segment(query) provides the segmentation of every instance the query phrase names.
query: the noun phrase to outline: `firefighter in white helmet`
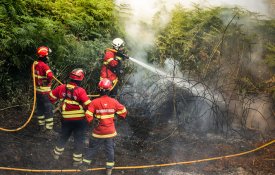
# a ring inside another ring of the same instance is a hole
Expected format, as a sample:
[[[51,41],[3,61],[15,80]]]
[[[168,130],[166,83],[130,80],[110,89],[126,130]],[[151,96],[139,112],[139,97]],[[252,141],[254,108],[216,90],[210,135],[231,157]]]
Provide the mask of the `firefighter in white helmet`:
[[[112,85],[111,92],[110,96],[115,97],[117,94],[117,87],[116,87],[118,80],[119,77],[123,71],[122,68],[122,61],[129,58],[125,53],[124,45],[125,47],[125,45],[124,41],[120,38],[115,38],[112,42],[112,44],[113,48],[107,48],[103,59],[103,63],[100,74],[100,80],[107,78],[112,81],[113,87]]]

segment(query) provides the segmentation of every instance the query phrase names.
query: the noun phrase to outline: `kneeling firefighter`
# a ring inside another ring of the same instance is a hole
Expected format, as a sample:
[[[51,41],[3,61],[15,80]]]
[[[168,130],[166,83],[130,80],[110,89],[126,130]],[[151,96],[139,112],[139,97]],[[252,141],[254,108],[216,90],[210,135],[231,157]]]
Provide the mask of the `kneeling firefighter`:
[[[120,38],[115,38],[112,42],[112,44],[113,48],[107,48],[103,59],[103,63],[100,74],[100,80],[107,78],[112,81],[112,86],[110,95],[114,98],[117,94],[117,84],[119,76],[123,73],[122,66],[122,61],[129,58],[125,53],[124,45],[124,41]]]
[[[66,142],[73,133],[74,141],[73,166],[78,166],[82,161],[82,152],[84,147],[84,143],[85,131],[87,127],[87,122],[85,118],[85,110],[91,102],[87,95],[86,90],[79,86],[81,82],[84,78],[84,71],[81,69],[75,69],[69,74],[70,81],[68,84],[64,84],[59,86],[50,92],[50,99],[52,103],[55,103],[59,98],[61,102],[61,110],[62,116],[61,125],[62,123],[60,137],[57,144],[54,149],[53,152],[54,159],[58,160],[61,154],[62,156]]]

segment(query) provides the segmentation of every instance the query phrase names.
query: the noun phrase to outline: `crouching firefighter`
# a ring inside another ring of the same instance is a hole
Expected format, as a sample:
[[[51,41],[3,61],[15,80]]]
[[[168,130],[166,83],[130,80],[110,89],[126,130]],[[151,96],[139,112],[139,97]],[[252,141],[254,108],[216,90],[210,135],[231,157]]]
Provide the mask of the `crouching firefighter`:
[[[99,82],[98,86],[100,93],[100,97],[93,100],[90,104],[86,113],[86,118],[89,123],[93,120],[97,120],[97,126],[95,126],[92,132],[92,135],[89,142],[89,147],[85,153],[83,160],[83,164],[79,167],[81,171],[86,171],[90,165],[94,156],[98,153],[98,149],[104,146],[107,159],[106,166],[106,174],[111,175],[113,166],[115,165],[114,158],[114,138],[117,134],[114,121],[115,119],[115,114],[124,119],[126,118],[127,112],[125,106],[121,104],[115,99],[108,96],[109,92],[112,87],[112,82],[108,79],[104,78]]]
[[[124,47],[124,42],[123,40],[119,38],[115,38],[112,42],[112,44],[113,48],[107,48],[103,59],[103,63],[100,74],[100,80],[104,79],[102,78],[107,78],[111,80],[113,85],[112,84],[111,92],[110,96],[115,97],[117,94],[117,86],[118,79],[123,72],[122,67],[122,61],[129,58],[124,52],[125,52]]]
[[[48,135],[54,135],[53,128],[53,111],[52,113],[53,108],[48,96],[51,90],[52,81],[53,77],[53,74],[50,68],[47,63],[49,60],[49,54],[51,53],[51,49],[47,47],[43,46],[42,46],[37,49],[37,52],[38,60],[33,62],[36,88],[37,104],[36,113],[38,121],[38,125],[40,126],[40,131],[44,132]]]
[[[53,156],[57,161],[64,151],[66,142],[67,142],[69,138],[73,133],[74,141],[73,166],[77,166],[81,164],[82,160],[82,153],[84,146],[84,141],[85,131],[87,127],[87,121],[85,118],[85,110],[90,103],[91,102],[86,92],[83,88],[79,86],[81,82],[84,78],[84,71],[81,69],[75,69],[69,74],[70,81],[68,84],[64,84],[59,86],[50,92],[50,99],[52,103],[55,103],[59,98],[61,103],[61,111],[62,115],[61,124],[61,130],[60,137],[53,151]]]

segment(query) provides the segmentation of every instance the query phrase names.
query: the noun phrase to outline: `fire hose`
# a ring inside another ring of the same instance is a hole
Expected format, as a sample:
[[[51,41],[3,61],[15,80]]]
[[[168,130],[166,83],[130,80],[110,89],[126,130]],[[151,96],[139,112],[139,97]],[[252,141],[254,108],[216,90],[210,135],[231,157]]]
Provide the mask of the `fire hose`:
[[[34,71],[35,64],[33,64],[32,66],[32,70],[33,86],[33,95],[34,93],[33,103],[32,110],[30,115],[26,122],[20,127],[13,129],[0,128],[1,131],[11,132],[15,132],[20,130],[26,127],[27,125],[31,120],[33,116],[35,110],[36,98],[36,85]]]
[[[31,120],[34,114],[36,102],[36,84],[34,71],[35,65],[34,63],[32,66],[32,71],[33,87],[33,94],[34,94],[32,110],[30,115],[26,122],[21,126],[17,128],[13,129],[2,128],[1,126],[0,131],[11,132],[15,132],[21,130],[26,127]],[[54,113],[58,111],[60,108],[60,106],[57,106],[53,111]],[[60,81],[55,77],[55,76],[53,78],[60,84],[64,84]],[[97,95],[87,95],[90,97],[98,97],[99,95],[95,94]]]
[[[222,160],[235,157],[246,155],[260,150],[266,147],[271,145],[271,144],[275,143],[275,140],[273,140],[269,142],[264,144],[263,145],[251,150],[234,154],[233,154],[222,156],[208,158],[195,160],[186,161],[170,163],[162,164],[141,165],[131,166],[120,166],[112,168],[115,170],[140,169],[153,168],[161,167],[165,167],[179,165],[185,165],[198,163],[211,161],[218,160]],[[40,169],[30,169],[24,168],[6,167],[0,167],[0,170],[12,171],[29,172],[44,173],[48,172],[49,173],[68,173],[79,172],[82,170],[76,169],[59,169],[61,170],[55,169],[50,170]],[[105,168],[101,167],[99,168],[91,168],[87,170],[89,171],[94,171],[105,170]]]

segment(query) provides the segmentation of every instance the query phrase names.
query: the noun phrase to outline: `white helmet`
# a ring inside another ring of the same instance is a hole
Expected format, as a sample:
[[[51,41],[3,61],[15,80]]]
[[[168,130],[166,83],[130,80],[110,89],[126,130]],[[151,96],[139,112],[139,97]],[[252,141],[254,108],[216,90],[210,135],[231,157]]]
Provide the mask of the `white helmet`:
[[[113,45],[114,49],[118,50],[119,48],[124,46],[124,41],[120,38],[115,38],[112,42],[112,47]]]

